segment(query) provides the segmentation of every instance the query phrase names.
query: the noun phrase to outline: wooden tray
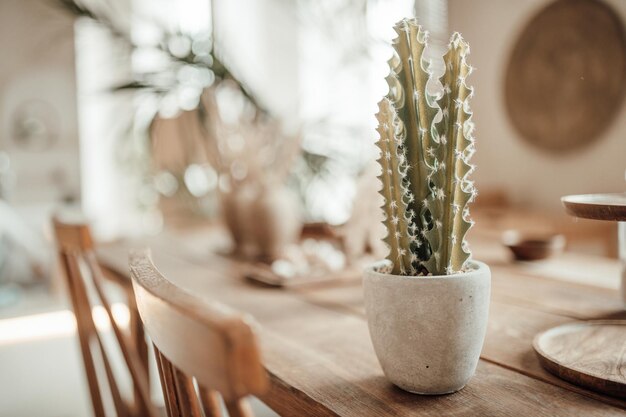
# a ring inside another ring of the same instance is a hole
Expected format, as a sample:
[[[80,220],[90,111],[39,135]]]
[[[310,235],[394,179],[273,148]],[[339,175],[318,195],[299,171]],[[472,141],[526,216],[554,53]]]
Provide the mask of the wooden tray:
[[[561,200],[566,209],[569,214],[576,217],[599,220],[618,221],[626,221],[626,193],[622,194],[616,193],[614,194],[597,194],[573,195],[562,197]]]
[[[246,262],[239,265],[240,272],[242,276],[251,281],[273,287],[292,287],[330,282],[335,282],[352,281],[361,279],[364,267],[363,265],[356,266],[351,266],[341,270],[321,272],[308,274],[298,274],[288,277],[275,272],[270,265],[259,262]]]
[[[552,328],[540,334],[534,339],[533,346],[543,367],[554,375],[570,382],[598,392],[626,399],[626,320],[602,320],[566,324]]]

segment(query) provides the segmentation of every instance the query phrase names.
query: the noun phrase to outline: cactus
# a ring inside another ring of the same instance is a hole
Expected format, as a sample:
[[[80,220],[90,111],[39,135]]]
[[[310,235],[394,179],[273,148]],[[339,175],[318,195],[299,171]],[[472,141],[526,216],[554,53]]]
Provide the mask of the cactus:
[[[377,117],[379,123],[378,130],[380,137],[378,143],[381,153],[378,161],[382,169],[380,179],[383,185],[381,192],[384,198],[384,209],[387,232],[385,239],[390,251],[388,257],[392,262],[393,266],[392,273],[403,275],[414,275],[416,271],[414,264],[417,259],[410,247],[416,240],[412,213],[408,207],[413,201],[413,194],[408,190],[406,178],[409,168],[404,147],[404,128],[394,110],[391,101],[385,98],[380,102]]]
[[[442,92],[436,96],[427,92],[427,85],[433,76],[429,64],[423,57],[429,34],[413,19],[404,19],[394,26],[398,36],[394,41],[394,54],[389,61],[390,73],[387,79],[390,93],[379,103],[378,124],[382,190],[384,199],[385,225],[388,231],[385,241],[390,249],[388,259],[393,265],[392,273],[404,275],[430,274],[441,275],[459,272],[465,268],[471,253],[464,238],[472,223],[467,204],[475,198],[476,192],[472,182],[467,178],[473,169],[468,161],[474,151],[473,126],[468,101],[474,92],[464,81],[472,70],[465,60],[470,48],[457,32],[453,35],[444,58],[445,72],[441,79]]]

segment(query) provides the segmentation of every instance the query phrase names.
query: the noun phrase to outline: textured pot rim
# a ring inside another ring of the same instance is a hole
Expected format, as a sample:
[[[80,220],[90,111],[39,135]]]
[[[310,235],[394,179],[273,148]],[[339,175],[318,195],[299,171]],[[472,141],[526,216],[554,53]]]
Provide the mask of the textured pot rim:
[[[379,272],[375,269],[383,265],[389,261],[383,260],[374,263],[365,268],[365,275],[374,278],[393,279],[406,281],[425,282],[436,282],[445,281],[466,279],[485,274],[490,272],[490,269],[488,265],[480,261],[474,260],[469,261],[470,264],[475,267],[472,271],[464,272],[448,275],[415,276],[405,276]]]

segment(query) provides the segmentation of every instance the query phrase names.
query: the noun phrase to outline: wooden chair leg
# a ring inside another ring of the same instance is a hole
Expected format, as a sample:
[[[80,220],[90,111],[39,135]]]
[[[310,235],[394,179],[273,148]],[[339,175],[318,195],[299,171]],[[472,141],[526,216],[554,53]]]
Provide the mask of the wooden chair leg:
[[[205,417],[223,417],[222,407],[221,404],[219,392],[212,390],[201,389],[200,390],[200,398],[202,405],[204,411]]]
[[[254,417],[250,406],[248,402],[244,399],[240,399],[234,401],[225,403],[230,417]]]

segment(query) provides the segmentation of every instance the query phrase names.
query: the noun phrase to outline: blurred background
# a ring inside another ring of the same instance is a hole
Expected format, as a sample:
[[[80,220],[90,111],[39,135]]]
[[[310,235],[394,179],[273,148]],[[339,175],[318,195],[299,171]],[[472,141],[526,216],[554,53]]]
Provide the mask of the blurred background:
[[[472,47],[469,61],[476,69],[470,80],[476,91],[472,102],[477,142],[475,182],[480,194],[472,210],[477,224],[472,236],[496,236],[510,229],[565,235],[569,250],[616,258],[616,224],[571,219],[563,213],[559,199],[562,195],[624,191],[626,162],[626,45],[624,41],[625,1],[461,0],[0,0],[0,225],[0,389],[10,386],[16,395],[0,395],[0,415],[89,415],[90,406],[73,331],[75,326],[57,275],[48,218],[61,207],[80,207],[90,221],[97,239],[105,241],[217,223],[229,231],[230,240],[248,256],[271,256],[260,251],[268,247],[246,234],[246,223],[256,213],[282,218],[278,229],[331,230],[344,238],[342,256],[349,259],[365,252],[381,254],[375,149],[377,103],[387,91],[386,78],[394,22],[413,15],[432,32],[429,53],[437,74],[440,57],[452,31],[459,31]],[[590,4],[599,8],[597,15],[579,12]],[[553,5],[573,10],[554,11]]]

